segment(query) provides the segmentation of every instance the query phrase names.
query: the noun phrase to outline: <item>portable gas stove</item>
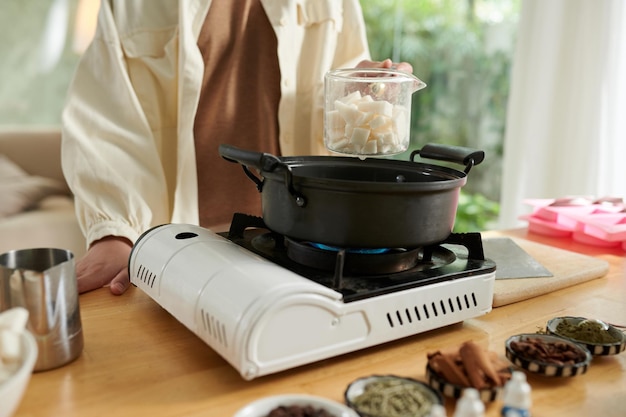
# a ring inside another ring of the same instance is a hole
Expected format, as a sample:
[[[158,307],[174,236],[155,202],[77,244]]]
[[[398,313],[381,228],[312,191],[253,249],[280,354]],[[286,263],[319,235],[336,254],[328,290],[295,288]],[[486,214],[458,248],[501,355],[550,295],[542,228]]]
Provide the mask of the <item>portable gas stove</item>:
[[[260,218],[235,213],[229,232],[219,234],[194,225],[168,224],[152,228],[139,238],[130,254],[129,269],[132,283],[141,289],[230,363],[247,380],[453,324],[488,313],[492,306],[496,264],[484,256],[480,233],[452,234],[441,244],[412,249],[381,248],[370,250],[326,247],[315,243],[295,241],[269,231]]]

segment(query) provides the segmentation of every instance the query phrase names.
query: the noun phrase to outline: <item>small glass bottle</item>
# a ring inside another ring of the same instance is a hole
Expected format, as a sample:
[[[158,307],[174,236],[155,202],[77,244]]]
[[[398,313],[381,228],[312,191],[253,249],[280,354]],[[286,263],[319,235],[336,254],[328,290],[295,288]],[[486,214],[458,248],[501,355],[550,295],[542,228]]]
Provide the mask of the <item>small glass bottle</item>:
[[[515,371],[512,373],[512,377],[505,385],[503,391],[503,406],[501,412],[501,417],[530,417],[530,408],[532,403],[531,398],[531,388],[526,379],[526,374],[520,371]]]
[[[461,398],[457,402],[454,414],[454,417],[484,417],[485,407],[483,403],[480,398],[478,390],[471,388],[467,388],[463,390]]]
[[[445,417],[447,416],[445,407],[443,405],[439,404],[433,404],[429,413],[428,417]]]

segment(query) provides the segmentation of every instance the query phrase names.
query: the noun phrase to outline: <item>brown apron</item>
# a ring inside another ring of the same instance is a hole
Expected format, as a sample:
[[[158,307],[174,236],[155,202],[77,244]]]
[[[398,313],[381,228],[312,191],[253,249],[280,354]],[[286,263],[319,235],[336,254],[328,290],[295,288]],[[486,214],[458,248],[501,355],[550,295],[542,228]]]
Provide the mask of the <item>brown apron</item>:
[[[219,156],[218,147],[220,143],[227,143],[243,148],[279,155],[277,110],[280,97],[280,72],[277,55],[277,42],[275,34],[259,0],[217,1],[212,2],[198,41],[198,46],[203,56],[205,68],[200,98],[194,126],[198,181],[200,226],[211,228],[229,223],[234,213],[239,212],[261,216],[261,198],[253,183],[245,176],[240,165],[229,163]]]

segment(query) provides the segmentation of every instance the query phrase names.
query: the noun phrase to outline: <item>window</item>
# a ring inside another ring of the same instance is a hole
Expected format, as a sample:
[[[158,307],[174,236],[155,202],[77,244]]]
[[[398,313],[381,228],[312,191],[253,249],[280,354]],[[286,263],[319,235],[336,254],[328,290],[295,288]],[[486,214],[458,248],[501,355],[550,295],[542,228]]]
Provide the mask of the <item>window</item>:
[[[509,85],[509,80],[519,8],[519,0],[476,0],[456,1],[434,0],[406,0],[384,1],[362,1],[367,26],[371,52],[375,59],[390,57],[395,61],[407,61],[413,65],[415,75],[427,83],[428,87],[414,94],[412,106],[412,149],[418,149],[426,143],[438,143],[469,147],[484,150],[486,155],[485,161],[469,173],[467,184],[463,187],[456,227],[457,231],[481,230],[491,226],[497,217],[500,188],[502,151]],[[407,160],[408,152],[398,157]]]
[[[82,50],[91,37],[95,22],[95,14],[99,5],[99,0],[56,0],[43,2],[38,0],[2,0],[0,19],[0,31],[3,41],[0,45],[0,78],[2,82],[0,89],[0,127],[15,126],[60,125],[61,113],[66,92]]]

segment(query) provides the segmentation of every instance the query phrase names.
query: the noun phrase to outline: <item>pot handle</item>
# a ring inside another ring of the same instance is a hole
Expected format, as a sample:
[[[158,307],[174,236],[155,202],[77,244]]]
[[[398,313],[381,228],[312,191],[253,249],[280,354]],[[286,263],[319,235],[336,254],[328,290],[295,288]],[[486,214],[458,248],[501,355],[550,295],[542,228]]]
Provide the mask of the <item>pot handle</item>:
[[[444,161],[452,162],[465,165],[464,173],[468,174],[472,167],[481,163],[484,159],[484,151],[466,147],[461,147],[452,145],[434,144],[426,144],[419,150],[413,151],[410,156],[410,159],[413,163],[415,156],[419,154],[423,158],[434,159]]]
[[[278,157],[271,154],[241,149],[227,144],[219,144],[219,153],[224,159],[228,161],[242,164],[244,171],[249,178],[257,184],[257,189],[262,192],[262,181],[253,175],[248,169],[249,166],[258,169],[263,175],[263,172],[276,172],[283,171],[285,185],[299,207],[305,207],[307,202],[305,197],[296,190],[293,184],[293,174],[290,166],[282,161]]]
[[[271,154],[241,149],[227,144],[219,144],[219,152],[222,157],[228,161],[242,164],[242,165],[255,168],[263,172],[272,172],[276,170],[279,165],[285,165],[279,158]]]

